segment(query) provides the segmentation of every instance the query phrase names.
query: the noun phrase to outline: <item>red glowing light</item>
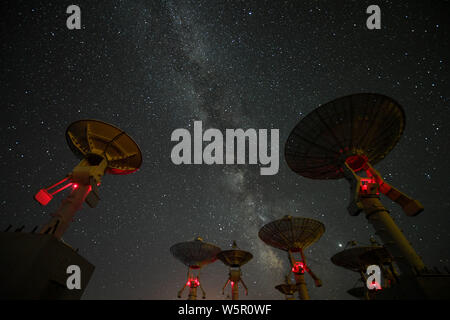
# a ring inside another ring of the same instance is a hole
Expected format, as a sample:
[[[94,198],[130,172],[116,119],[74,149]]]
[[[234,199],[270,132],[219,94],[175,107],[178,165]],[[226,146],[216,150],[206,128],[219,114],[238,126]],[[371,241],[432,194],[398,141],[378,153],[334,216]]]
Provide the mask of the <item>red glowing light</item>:
[[[362,155],[355,155],[351,156],[346,159],[346,163],[350,166],[350,168],[356,172],[363,170],[366,166],[368,159],[366,156]]]
[[[367,193],[370,192],[369,187],[369,185],[373,185],[377,183],[376,182],[375,178],[371,177],[372,178],[361,178],[361,182],[360,187],[361,187],[361,191],[363,191],[363,193]],[[378,194],[379,194],[378,190],[377,193]]]
[[[292,272],[298,274],[302,274],[304,273],[306,268],[305,264],[301,261],[297,262],[295,262],[293,267],[292,268]]]
[[[64,190],[72,185],[71,181],[70,183],[68,183],[62,187],[58,189],[57,190],[52,192],[51,194],[54,195]]]
[[[40,204],[44,206],[46,205],[52,200],[53,196],[44,189],[41,189],[35,196],[35,198]]]
[[[47,205],[52,199],[54,195],[58,193],[71,186],[73,184],[70,182],[65,185],[64,185],[55,191],[51,191],[49,190],[54,189],[69,179],[68,176],[60,181],[53,185],[47,188],[42,189],[35,195],[35,199],[42,205]]]
[[[186,284],[186,286],[192,287],[194,288],[199,286],[200,284],[198,279],[196,277],[195,279],[189,278]]]
[[[78,188],[78,184],[74,183],[73,185],[73,189],[77,189]]]

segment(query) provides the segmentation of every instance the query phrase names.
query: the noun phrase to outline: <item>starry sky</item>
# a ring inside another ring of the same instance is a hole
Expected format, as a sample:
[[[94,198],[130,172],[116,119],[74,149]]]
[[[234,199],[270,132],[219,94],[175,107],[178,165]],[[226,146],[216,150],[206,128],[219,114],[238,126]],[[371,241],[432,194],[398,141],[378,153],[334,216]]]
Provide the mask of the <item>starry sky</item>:
[[[402,105],[406,114],[406,129],[398,145],[376,168],[388,182],[422,203],[426,210],[417,217],[408,217],[388,199],[382,200],[427,266],[448,267],[450,255],[448,176],[449,151],[449,44],[448,1],[375,1],[137,1],[80,1],[82,30],[68,30],[66,8],[73,2],[57,1],[8,1],[2,3],[2,51],[0,151],[1,173],[0,228],[25,226],[27,231],[48,221],[64,196],[60,194],[45,208],[32,199],[37,190],[61,180],[78,162],[65,143],[64,131],[70,122],[91,117],[111,123],[128,132],[142,148],[143,163],[139,172],[126,176],[105,176],[100,189],[101,202],[94,210],[85,205],[63,238],[97,267],[83,299],[173,299],[186,280],[186,267],[172,257],[169,251],[171,245],[198,236],[225,249],[235,240],[242,249],[252,252],[255,258],[243,267],[243,278],[249,289],[248,299],[284,299],[273,287],[282,283],[288,268],[286,253],[266,246],[256,235],[264,224],[287,214],[317,219],[326,225],[325,235],[306,251],[309,265],[323,281],[323,287],[316,289],[310,276],[306,279],[312,299],[353,299],[345,292],[356,284],[358,275],[332,265],[329,259],[351,239],[366,245],[374,231],[363,216],[351,217],[347,212],[350,190],[346,180],[329,181],[311,180],[295,175],[284,161],[284,144],[290,132],[300,119],[318,106],[338,97],[359,92],[373,92],[390,96]],[[280,169],[277,175],[261,177],[258,165],[174,165],[171,161],[171,133],[178,128],[192,129],[194,120],[202,120],[204,128],[280,129]],[[223,299],[221,289],[228,276],[228,269],[218,260],[201,271],[201,281],[209,299]],[[368,30],[366,8],[375,3],[381,7],[381,30]]]

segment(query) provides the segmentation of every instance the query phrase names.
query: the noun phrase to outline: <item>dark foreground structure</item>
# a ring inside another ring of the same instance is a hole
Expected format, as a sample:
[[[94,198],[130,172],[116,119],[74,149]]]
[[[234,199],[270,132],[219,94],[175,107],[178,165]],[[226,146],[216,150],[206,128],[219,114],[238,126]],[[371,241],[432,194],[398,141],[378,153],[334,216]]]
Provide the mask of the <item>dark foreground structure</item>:
[[[42,234],[15,232],[1,232],[0,237],[0,257],[2,257],[0,265],[0,299],[40,300],[57,299],[71,300],[80,299],[94,271],[95,267],[74,249],[50,234]],[[71,273],[67,273],[68,267],[75,264],[80,270],[80,289],[68,289],[67,280]]]
[[[129,174],[138,170],[142,162],[142,155],[137,143],[122,130],[105,122],[95,120],[80,120],[73,123],[67,128],[65,136],[68,145],[76,156],[81,159],[78,165],[65,177],[54,185],[40,190],[35,196],[35,200],[45,207],[57,193],[70,188],[70,193],[62,202],[50,220],[36,234],[37,227],[30,233],[22,233],[24,226],[9,233],[11,225],[0,236],[0,299],[80,299],[94,271],[94,266],[63,241],[62,237],[72,222],[76,212],[80,209],[85,201],[91,208],[95,208],[100,199],[98,191],[103,176],[107,173],[115,175]],[[70,282],[76,283],[75,287]]]

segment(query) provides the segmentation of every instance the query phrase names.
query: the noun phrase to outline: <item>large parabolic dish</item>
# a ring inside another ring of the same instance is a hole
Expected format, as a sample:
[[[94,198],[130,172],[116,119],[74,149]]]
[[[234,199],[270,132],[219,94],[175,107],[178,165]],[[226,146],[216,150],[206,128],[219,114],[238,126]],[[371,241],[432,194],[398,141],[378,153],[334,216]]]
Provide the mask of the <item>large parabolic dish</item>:
[[[294,217],[290,216],[286,216],[281,219],[276,220],[265,225],[259,230],[259,237],[267,244],[271,246],[282,250],[296,252],[307,247],[317,241],[321,237],[325,230],[324,225],[319,221],[307,218]]]
[[[192,241],[183,242],[173,245],[170,249],[170,251],[174,257],[181,261],[185,265],[192,269],[198,269],[217,260],[217,256],[219,252],[222,252],[220,248],[212,244],[204,242],[201,238],[197,238]]]
[[[403,132],[405,124],[405,115],[401,106],[394,100],[384,95],[368,93],[360,93],[339,98],[317,108],[302,119],[291,132],[285,146],[285,157],[289,167],[298,174],[311,179],[337,179],[345,177],[342,170],[344,162],[352,156],[363,156],[373,165],[383,159],[397,143]]]
[[[253,255],[249,252],[237,249],[232,249],[234,250],[229,250],[221,251],[217,256],[217,258],[221,260],[224,264],[230,267],[237,268],[242,266],[250,261],[253,257]]]
[[[392,262],[392,259],[387,251],[384,247],[380,246],[360,246],[346,249],[334,255],[331,259],[332,263],[338,266],[357,272],[365,271],[365,269],[368,265],[375,264],[384,264]]]
[[[108,164],[106,172],[112,174],[128,174],[138,170],[142,162],[142,155],[138,146],[131,137],[122,130],[110,124],[97,120],[88,119],[90,120],[80,120],[73,123],[66,129],[66,140],[73,153],[81,159],[86,158],[93,158],[99,156],[106,159]]]

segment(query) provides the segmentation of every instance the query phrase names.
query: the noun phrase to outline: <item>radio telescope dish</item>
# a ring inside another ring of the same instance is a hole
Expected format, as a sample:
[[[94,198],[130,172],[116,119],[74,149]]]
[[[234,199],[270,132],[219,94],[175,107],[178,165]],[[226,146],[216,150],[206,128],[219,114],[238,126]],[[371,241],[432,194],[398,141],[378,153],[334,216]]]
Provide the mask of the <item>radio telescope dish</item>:
[[[220,252],[217,256],[217,258],[223,262],[226,265],[233,268],[237,268],[242,266],[250,261],[253,257],[253,255],[249,252],[242,250],[238,249],[238,248],[235,241],[233,244],[233,249],[231,250],[225,250]]]
[[[356,272],[365,271],[365,267],[372,264],[380,265],[381,264],[386,264],[392,262],[392,259],[387,251],[384,247],[380,246],[360,246],[350,248],[337,253],[331,259],[332,263],[336,265]]]
[[[405,128],[405,115],[402,107],[394,100],[384,95],[369,93],[359,93],[339,98],[323,105],[311,112],[298,123],[290,134],[285,145],[285,156],[288,166],[299,175],[313,179],[336,179],[345,178],[350,184],[351,197],[347,210],[354,217],[364,211],[368,220],[374,227],[376,232],[402,272],[413,276],[419,271],[425,269],[425,265],[420,257],[395,223],[387,210],[380,201],[380,193],[400,205],[407,216],[414,216],[425,210],[420,202],[408,196],[385,181],[382,177],[372,166],[380,161],[392,150],[399,140]]]
[[[384,95],[367,93],[360,93],[339,98],[317,108],[301,120],[291,132],[285,146],[285,157],[288,165],[293,171],[302,176],[313,179],[339,179],[344,177],[342,168],[345,162],[354,157],[355,172],[362,159],[373,165],[383,159],[397,143],[403,132],[405,124],[405,115],[401,106],[394,100]]]
[[[82,159],[88,159],[91,163],[100,162],[103,158],[107,160],[107,165],[106,172],[112,174],[128,174],[137,171],[141,165],[142,161],[142,155],[138,146],[130,136],[120,129],[110,124],[97,120],[90,120],[80,120],[73,123],[66,129],[66,139],[69,146],[75,155]]]
[[[217,255],[221,250],[220,248],[212,244],[204,242],[200,237],[198,237],[192,241],[183,242],[173,245],[170,249],[170,251],[174,257],[190,268],[193,269],[199,269],[206,265],[216,261],[217,259]]]
[[[286,216],[281,219],[273,221],[263,226],[260,230],[258,235],[265,243],[271,246],[285,251],[298,252],[320,239],[325,230],[324,225],[319,221],[307,218],[294,217],[290,216]]]
[[[66,140],[73,153],[81,159],[78,165],[64,178],[52,186],[39,190],[34,197],[41,205],[45,206],[53,199],[54,195],[72,186],[72,191],[64,200],[50,221],[41,229],[41,233],[51,233],[59,240],[72,222],[77,210],[81,208],[84,201],[92,208],[96,207],[100,199],[98,192],[98,188],[105,173],[118,174],[128,174],[138,170],[142,162],[141,152],[137,144],[123,131],[114,126],[98,120],[80,120],[70,124],[66,131]]]
[[[195,275],[196,272],[198,273],[200,269],[206,265],[216,261],[217,259],[217,254],[222,250],[213,244],[205,243],[202,238],[198,237],[194,239],[195,240],[175,244],[170,249],[170,251],[174,257],[180,261],[188,267],[188,279],[186,283],[178,293],[178,298],[181,298],[182,293],[186,287],[189,287],[189,293],[188,300],[196,300],[197,296],[197,288],[199,287],[203,293],[203,299],[207,296],[200,283],[199,274]],[[193,270],[197,270],[198,271],[190,273]]]
[[[229,276],[227,281],[224,286],[222,291],[223,293],[228,284],[231,282],[232,300],[239,300],[239,285],[241,282],[247,296],[248,290],[241,276],[241,266],[249,262],[254,256],[249,252],[239,249],[235,241],[233,241],[232,250],[225,250],[218,253],[217,258],[222,261],[225,265],[229,267]]]
[[[258,235],[260,239],[268,245],[288,252],[288,258],[291,265],[291,270],[295,277],[297,289],[299,295],[299,299],[304,300],[309,300],[309,296],[304,278],[304,273],[307,272],[313,279],[317,287],[323,286],[321,280],[318,278],[307,264],[303,250],[310,245],[319,240],[322,235],[325,231],[324,225],[319,221],[307,218],[284,216],[283,218],[271,222],[263,226],[260,230]],[[295,258],[293,252],[300,253],[301,259],[300,261]],[[281,287],[276,287],[277,290],[285,290]]]

